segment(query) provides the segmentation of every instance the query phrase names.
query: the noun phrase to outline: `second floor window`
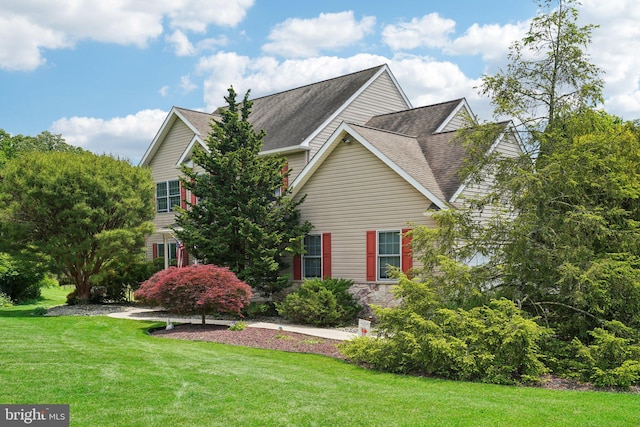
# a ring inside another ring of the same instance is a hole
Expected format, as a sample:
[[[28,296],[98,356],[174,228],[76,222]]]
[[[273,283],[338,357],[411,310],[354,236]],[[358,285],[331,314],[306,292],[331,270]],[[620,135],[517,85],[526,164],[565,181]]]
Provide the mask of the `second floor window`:
[[[174,207],[180,205],[180,184],[179,180],[174,180],[170,181],[167,181],[156,183],[156,208],[157,212],[172,212]]]

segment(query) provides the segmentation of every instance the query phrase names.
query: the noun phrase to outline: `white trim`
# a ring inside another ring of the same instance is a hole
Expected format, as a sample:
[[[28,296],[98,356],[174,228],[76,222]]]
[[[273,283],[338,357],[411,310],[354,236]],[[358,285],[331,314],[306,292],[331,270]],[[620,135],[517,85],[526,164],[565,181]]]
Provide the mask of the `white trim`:
[[[287,153],[301,151],[299,152],[305,151],[309,151],[312,149],[309,147],[305,147],[297,145],[293,146],[291,146],[282,148],[278,148],[269,150],[261,151],[258,154],[258,156],[264,156],[281,153]]]
[[[335,110],[333,114],[304,140],[300,145],[304,147],[308,147],[313,139],[321,132],[359,96],[381,75],[385,72],[387,73],[403,98],[409,108],[412,108],[411,104],[396,80],[393,76],[388,66],[384,64],[377,73],[373,76],[364,84],[339,108]]]
[[[423,195],[443,210],[448,209],[448,204],[436,196],[390,159],[368,141],[356,131],[347,122],[342,122],[329,139],[323,145],[318,152],[302,170],[290,186],[292,198],[294,196],[315,171],[335,148],[347,133],[354,138],[364,147],[377,157]]]
[[[189,143],[184,151],[175,165],[176,168],[179,168],[181,164],[183,164],[192,150],[197,141],[200,145],[205,151],[209,153],[210,151],[206,145],[198,135],[194,135],[194,136]]]
[[[434,134],[441,133],[449,124],[453,119],[459,112],[463,107],[469,115],[469,116],[475,123],[475,117],[472,112],[470,107],[467,102],[465,98],[462,98],[456,107],[444,121],[440,125],[434,132]]]
[[[200,135],[195,127],[178,111],[177,107],[173,106],[171,109],[160,128],[147,149],[139,163],[139,166],[146,166],[159,147],[159,143],[163,140],[171,127],[177,118],[184,122],[187,127],[196,135]]]

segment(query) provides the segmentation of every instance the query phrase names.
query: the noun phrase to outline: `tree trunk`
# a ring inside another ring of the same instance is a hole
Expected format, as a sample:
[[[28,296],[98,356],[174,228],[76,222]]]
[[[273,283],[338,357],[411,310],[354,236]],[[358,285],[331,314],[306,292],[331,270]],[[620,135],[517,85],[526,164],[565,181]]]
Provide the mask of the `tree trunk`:
[[[206,323],[205,315],[206,317],[206,315],[204,311],[202,313],[202,325],[205,325]]]

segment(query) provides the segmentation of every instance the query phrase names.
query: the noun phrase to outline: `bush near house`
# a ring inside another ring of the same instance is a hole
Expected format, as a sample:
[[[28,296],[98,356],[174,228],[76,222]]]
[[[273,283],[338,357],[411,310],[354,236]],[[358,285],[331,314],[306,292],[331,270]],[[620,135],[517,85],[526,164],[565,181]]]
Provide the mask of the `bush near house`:
[[[298,290],[289,294],[282,303],[277,306],[279,314],[292,321],[304,324],[311,324],[317,326],[332,326],[349,323],[356,319],[362,308],[348,291],[349,287],[353,285],[353,280],[331,278],[324,280],[316,278],[305,280]]]
[[[172,312],[183,315],[201,314],[203,325],[205,322],[205,315],[217,313],[233,313],[242,318],[241,310],[244,306],[249,304],[252,294],[250,286],[237,278],[235,274],[225,267],[221,267],[209,264],[196,264],[181,268],[173,267],[158,272],[145,282],[141,286],[134,294],[134,298],[144,303],[161,306]]]

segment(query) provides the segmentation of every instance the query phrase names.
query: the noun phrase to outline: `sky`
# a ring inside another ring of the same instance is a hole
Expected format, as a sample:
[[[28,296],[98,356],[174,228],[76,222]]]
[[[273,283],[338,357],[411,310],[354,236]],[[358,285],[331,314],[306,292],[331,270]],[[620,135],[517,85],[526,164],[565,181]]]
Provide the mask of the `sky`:
[[[480,120],[492,120],[491,103],[477,92],[483,75],[492,75],[506,67],[508,48],[513,41],[521,39],[539,10],[537,3],[529,0],[313,0],[1,0],[0,5],[0,128],[11,134],[36,135],[44,131],[61,134],[68,143],[96,152],[110,154],[138,163],[172,106],[210,112],[223,104],[227,90],[231,84],[240,95],[251,89],[251,97],[263,96],[387,63],[414,107],[465,97]],[[596,24],[588,51],[592,62],[604,71],[606,111],[628,120],[640,119],[640,3],[636,0],[583,0],[579,8],[581,25]]]

